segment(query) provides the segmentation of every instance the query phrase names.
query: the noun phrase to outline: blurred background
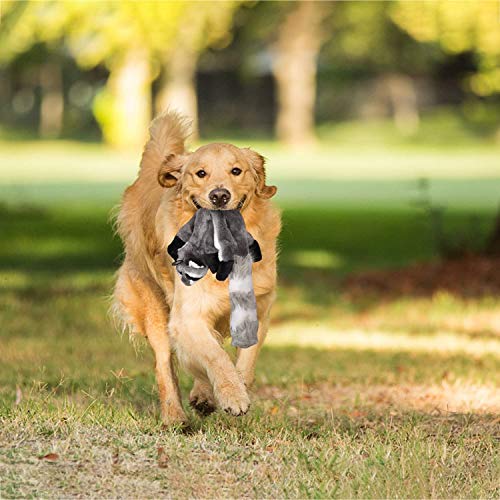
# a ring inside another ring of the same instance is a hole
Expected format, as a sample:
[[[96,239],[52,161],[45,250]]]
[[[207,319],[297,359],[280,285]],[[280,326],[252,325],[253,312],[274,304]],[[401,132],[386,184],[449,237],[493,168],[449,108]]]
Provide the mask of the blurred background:
[[[12,385],[28,386],[34,379],[57,385],[64,372],[69,392],[91,385],[103,388],[115,380],[101,364],[124,367],[136,378],[136,392],[154,385],[153,374],[114,333],[106,314],[114,274],[121,260],[121,245],[109,224],[109,212],[136,175],[149,121],[160,110],[170,106],[187,114],[195,123],[190,147],[219,139],[255,149],[267,157],[269,181],[279,187],[276,201],[283,210],[279,295],[265,357],[273,355],[274,365],[265,365],[257,379],[261,384],[303,380],[342,380],[348,385],[363,373],[367,383],[376,376],[381,383],[467,383],[492,382],[498,372],[500,321],[500,15],[498,1],[411,2],[393,0],[381,2],[253,2],[1,1],[0,36],[0,266],[2,333],[7,361],[3,363],[2,376],[4,397],[13,397]],[[348,359],[355,359],[360,372],[350,372]],[[32,362],[18,366],[19,353]],[[290,358],[301,368],[289,369]]]

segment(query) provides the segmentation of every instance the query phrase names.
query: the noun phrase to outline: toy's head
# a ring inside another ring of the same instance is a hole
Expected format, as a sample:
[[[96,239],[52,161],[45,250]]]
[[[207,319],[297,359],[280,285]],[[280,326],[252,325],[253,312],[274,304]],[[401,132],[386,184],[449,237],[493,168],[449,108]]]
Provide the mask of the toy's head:
[[[277,191],[276,186],[266,186],[265,181],[264,158],[253,150],[223,143],[214,143],[199,148],[196,152],[179,155],[169,155],[160,169],[158,176],[159,183],[164,187],[178,189],[184,201],[191,206],[194,210],[199,208],[216,209],[237,209],[244,210],[252,201],[254,197],[266,199],[271,198]]]

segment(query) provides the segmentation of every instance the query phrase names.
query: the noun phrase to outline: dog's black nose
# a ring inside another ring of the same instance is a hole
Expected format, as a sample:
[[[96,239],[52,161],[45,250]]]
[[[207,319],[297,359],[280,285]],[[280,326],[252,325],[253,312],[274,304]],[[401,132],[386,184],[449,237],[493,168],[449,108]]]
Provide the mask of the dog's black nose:
[[[213,190],[209,194],[209,198],[212,204],[217,208],[221,208],[227,205],[231,198],[231,193],[226,189],[222,188],[218,188]]]

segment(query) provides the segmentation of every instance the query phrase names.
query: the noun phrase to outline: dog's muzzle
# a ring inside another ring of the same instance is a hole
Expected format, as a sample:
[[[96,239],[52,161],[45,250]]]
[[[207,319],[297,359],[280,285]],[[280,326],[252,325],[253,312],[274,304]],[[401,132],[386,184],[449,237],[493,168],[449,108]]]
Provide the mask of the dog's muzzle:
[[[245,194],[240,200],[236,208],[237,210],[241,210],[243,207],[247,199],[247,197]],[[194,203],[193,204],[197,210],[202,208],[202,207],[193,195],[190,200]]]

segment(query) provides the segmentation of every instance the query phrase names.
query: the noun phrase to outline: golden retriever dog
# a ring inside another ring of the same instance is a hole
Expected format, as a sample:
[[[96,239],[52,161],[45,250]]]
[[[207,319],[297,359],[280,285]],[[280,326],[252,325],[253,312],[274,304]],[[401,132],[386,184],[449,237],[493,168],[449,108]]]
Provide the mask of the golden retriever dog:
[[[202,414],[210,413],[216,406],[235,416],[245,414],[251,403],[247,390],[253,380],[256,360],[268,329],[270,310],[275,298],[277,249],[276,242],[281,227],[279,211],[271,205],[270,199],[276,192],[276,187],[266,185],[264,158],[253,150],[223,143],[208,144],[192,152],[187,152],[184,145],[190,126],[185,118],[173,112],[167,112],[155,119],[150,126],[150,138],[145,147],[137,179],[124,193],[117,220],[117,228],[125,248],[125,257],[118,274],[114,294],[114,311],[130,330],[147,338],[154,352],[162,420],[166,425],[184,422],[187,418],[182,405],[175,368],[174,359],[195,377],[189,403]],[[178,231],[194,214],[199,207],[223,209],[240,209],[248,230],[260,244],[263,260],[253,265],[253,277],[259,322],[258,344],[247,349],[238,349],[235,364],[221,344],[229,334],[229,320],[230,306],[227,281],[220,282],[210,273],[190,288],[182,283],[167,252],[167,247]]]

